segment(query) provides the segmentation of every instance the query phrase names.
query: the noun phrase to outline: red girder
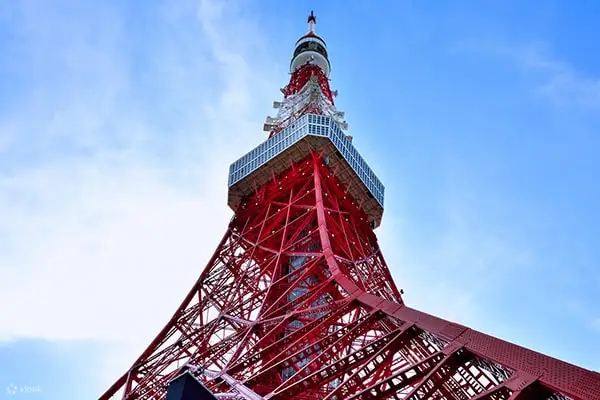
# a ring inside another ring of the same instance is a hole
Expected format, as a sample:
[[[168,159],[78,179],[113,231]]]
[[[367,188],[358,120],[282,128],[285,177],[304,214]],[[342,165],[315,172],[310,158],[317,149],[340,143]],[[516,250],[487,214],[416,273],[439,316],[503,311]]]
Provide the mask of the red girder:
[[[319,66],[312,64],[306,64],[293,72],[288,85],[282,89],[282,93],[287,97],[296,93],[302,89],[312,76],[316,78],[322,92],[332,103],[334,102],[332,93],[329,86],[329,80],[323,71]]]
[[[355,340],[358,336],[363,335],[377,319],[382,317],[376,313],[371,313],[367,317],[360,321],[356,321],[322,339],[313,345],[325,348],[320,352],[316,353],[315,357],[273,392],[275,397],[284,399],[303,391],[312,386],[328,383],[335,378],[345,370],[363,361],[364,357],[369,354],[369,347],[362,347],[350,354],[332,364],[327,364],[328,360],[333,359],[341,353],[340,349],[347,349],[351,348],[351,342]],[[381,339],[380,347],[386,344],[389,339],[385,337]],[[368,345],[373,349],[377,349],[378,342],[372,342]],[[394,332],[387,334],[391,337],[398,332]]]
[[[600,400],[600,375],[405,306],[394,283],[367,218],[316,152],[258,189],[244,201],[207,266],[167,325],[127,372],[99,398],[108,400],[120,390],[125,390],[124,399],[164,399],[166,386],[185,364],[200,365],[210,372],[200,376],[212,391],[231,392],[233,387],[218,376],[234,379],[262,397],[276,399],[379,399],[383,398],[481,400],[525,399],[567,396],[574,400]]]

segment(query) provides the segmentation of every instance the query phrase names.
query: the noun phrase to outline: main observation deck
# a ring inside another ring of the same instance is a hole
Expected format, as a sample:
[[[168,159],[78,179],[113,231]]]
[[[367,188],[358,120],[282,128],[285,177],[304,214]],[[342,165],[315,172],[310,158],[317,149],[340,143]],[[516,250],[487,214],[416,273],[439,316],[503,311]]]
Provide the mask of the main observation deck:
[[[300,161],[309,155],[310,149],[323,151],[324,159],[368,216],[374,228],[379,226],[383,214],[384,194],[384,186],[338,125],[331,117],[314,114],[305,114],[283,130],[265,141],[230,165],[229,182],[228,205],[235,211],[244,197],[276,175],[290,167],[290,160],[294,162]]]

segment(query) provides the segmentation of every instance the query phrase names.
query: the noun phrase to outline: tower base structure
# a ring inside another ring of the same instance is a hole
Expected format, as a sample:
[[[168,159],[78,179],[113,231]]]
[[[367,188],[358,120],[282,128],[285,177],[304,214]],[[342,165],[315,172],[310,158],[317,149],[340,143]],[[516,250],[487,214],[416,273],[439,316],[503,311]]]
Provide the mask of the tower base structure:
[[[211,260],[167,325],[133,365],[100,399],[108,399],[120,392],[123,399],[164,399],[169,382],[195,364],[194,375],[219,398],[286,399],[383,399],[514,400],[549,399],[600,400],[600,375],[406,306],[391,277],[366,214],[347,192],[322,153],[312,149],[309,155],[263,185],[242,202]]]

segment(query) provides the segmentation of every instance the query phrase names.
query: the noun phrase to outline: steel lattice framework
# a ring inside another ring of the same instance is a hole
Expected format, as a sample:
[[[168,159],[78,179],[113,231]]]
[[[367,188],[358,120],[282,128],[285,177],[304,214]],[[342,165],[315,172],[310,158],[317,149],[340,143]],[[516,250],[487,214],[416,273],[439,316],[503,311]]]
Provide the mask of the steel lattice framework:
[[[292,64],[292,74],[278,117],[268,119],[270,139],[233,165],[230,172],[230,203],[236,212],[214,255],[167,325],[134,364],[99,399],[164,399],[168,382],[188,370],[220,398],[277,399],[385,399],[510,400],[547,399],[600,400],[600,375],[425,313],[406,306],[384,260],[373,229],[379,224],[383,205],[376,178],[353,152],[350,137],[332,136],[325,128],[338,132],[344,115],[335,110],[327,76],[329,72],[327,55],[317,47],[302,44],[322,41],[314,32],[315,18],[310,14],[308,34],[299,40]]]

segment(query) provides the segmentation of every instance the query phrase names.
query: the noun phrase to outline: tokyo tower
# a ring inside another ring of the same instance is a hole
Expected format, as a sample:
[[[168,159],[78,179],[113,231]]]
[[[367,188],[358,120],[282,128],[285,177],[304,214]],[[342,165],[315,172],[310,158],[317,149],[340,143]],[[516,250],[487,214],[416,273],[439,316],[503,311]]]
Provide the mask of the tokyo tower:
[[[219,399],[340,399],[553,400],[600,400],[600,374],[567,363],[411,308],[403,303],[402,292],[396,287],[373,231],[381,224],[384,201],[384,186],[354,146],[342,111],[335,109],[336,92],[329,87],[330,64],[325,41],[315,33],[316,19],[312,11],[308,19],[308,32],[297,41],[290,64],[290,82],[282,89],[283,99],[273,103],[278,115],[267,118],[264,128],[269,138],[229,166],[228,204],[235,213],[217,249],[175,313],[142,354],[99,399],[166,399],[170,400]]]

